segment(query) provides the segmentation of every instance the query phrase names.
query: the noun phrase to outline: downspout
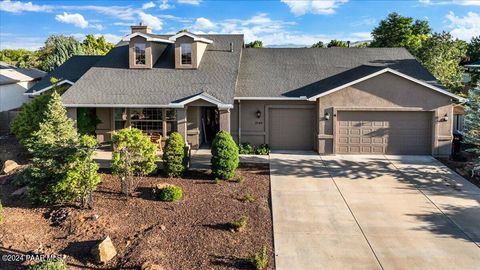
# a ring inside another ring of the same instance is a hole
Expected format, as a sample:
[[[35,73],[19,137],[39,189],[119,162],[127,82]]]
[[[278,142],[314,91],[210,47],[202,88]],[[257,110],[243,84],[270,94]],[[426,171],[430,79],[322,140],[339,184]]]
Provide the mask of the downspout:
[[[238,100],[238,142],[240,145],[241,141],[241,102],[242,101]]]

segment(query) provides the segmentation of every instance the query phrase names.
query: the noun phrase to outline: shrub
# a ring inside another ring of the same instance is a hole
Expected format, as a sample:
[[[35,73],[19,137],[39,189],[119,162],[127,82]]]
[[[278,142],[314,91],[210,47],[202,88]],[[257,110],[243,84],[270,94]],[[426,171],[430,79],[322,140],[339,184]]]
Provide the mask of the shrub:
[[[255,152],[258,155],[268,155],[270,153],[270,149],[268,145],[269,144],[262,144],[258,146],[257,145]]]
[[[173,132],[169,137],[166,142],[164,149],[163,158],[163,169],[168,176],[173,177],[179,176],[183,174],[186,169],[187,161],[185,150],[185,143],[183,137],[177,132]]]
[[[253,267],[257,270],[263,270],[267,267],[268,263],[268,255],[267,248],[264,246],[262,250],[259,252],[250,257],[249,260]]]
[[[63,260],[58,260],[56,261],[43,261],[30,266],[28,269],[31,270],[67,270],[68,268],[66,264]]]
[[[3,207],[1,201],[0,202],[0,224],[2,224],[4,220],[4,216]]]
[[[234,231],[241,232],[245,229],[248,223],[248,217],[244,215],[240,217],[241,218],[237,220],[230,223],[229,224],[230,226]]]
[[[149,137],[143,134],[141,130],[134,128],[125,128],[113,134],[112,139],[114,146],[112,165],[113,173],[120,176],[122,193],[123,192],[127,197],[131,190],[135,190],[139,180],[132,177],[133,175],[142,176],[153,172],[156,168],[156,152],[157,146],[151,142]]]
[[[76,153],[78,142],[78,136],[75,129],[73,121],[67,117],[65,109],[60,99],[60,95],[54,92],[48,104],[44,119],[40,126],[39,130],[34,132],[32,136],[32,143],[29,150],[33,157],[32,164],[27,173],[29,179],[28,183],[29,193],[35,203],[49,204],[69,202],[75,199],[76,190],[72,189],[68,173],[72,166],[72,160]]]
[[[169,202],[177,201],[181,200],[183,196],[183,192],[181,187],[173,185],[169,185],[159,190],[157,197],[159,200]]]
[[[244,200],[243,198],[244,202],[252,203],[256,201],[254,200],[256,200],[254,196],[249,193],[247,193],[246,195],[245,193]]]
[[[238,151],[238,147],[229,133],[225,131],[220,131],[216,136],[213,141],[211,150],[212,156],[211,160],[212,168],[212,173],[214,177],[219,178],[225,180],[231,179],[235,174],[235,170],[237,169],[239,161]]]
[[[239,145],[239,154],[254,154],[254,148],[252,144],[248,143],[242,143],[240,144]]]
[[[237,176],[234,180],[234,182],[239,183],[239,184],[243,183],[245,179],[244,176]]]
[[[101,123],[101,122],[97,115],[96,116],[96,112],[95,108],[77,108],[77,125],[78,133],[83,134],[93,135],[95,134],[96,126]]]

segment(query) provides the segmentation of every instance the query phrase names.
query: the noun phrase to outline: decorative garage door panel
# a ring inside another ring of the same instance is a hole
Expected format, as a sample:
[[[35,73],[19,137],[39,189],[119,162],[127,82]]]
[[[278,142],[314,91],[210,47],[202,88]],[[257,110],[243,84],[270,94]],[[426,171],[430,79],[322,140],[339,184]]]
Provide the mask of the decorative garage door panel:
[[[314,142],[314,110],[309,108],[271,108],[269,111],[269,144],[272,149],[283,150],[312,150]]]
[[[349,111],[347,112],[339,112],[337,119],[337,142],[336,149],[338,154],[408,154],[412,155],[431,154],[431,113],[427,112],[371,112]]]

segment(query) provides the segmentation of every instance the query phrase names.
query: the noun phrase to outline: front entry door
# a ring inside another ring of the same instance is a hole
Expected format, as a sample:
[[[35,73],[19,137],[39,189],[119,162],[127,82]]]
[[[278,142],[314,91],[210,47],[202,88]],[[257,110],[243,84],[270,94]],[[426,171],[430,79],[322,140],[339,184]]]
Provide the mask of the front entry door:
[[[219,131],[219,112],[217,108],[215,107],[202,107],[201,122],[201,131],[202,139],[201,137],[202,145],[207,146],[209,146]]]

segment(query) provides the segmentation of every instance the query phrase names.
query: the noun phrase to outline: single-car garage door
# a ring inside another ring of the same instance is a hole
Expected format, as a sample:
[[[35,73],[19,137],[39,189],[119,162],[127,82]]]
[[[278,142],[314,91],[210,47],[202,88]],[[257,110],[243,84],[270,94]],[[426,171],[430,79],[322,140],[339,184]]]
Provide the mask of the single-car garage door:
[[[431,123],[432,115],[430,112],[386,112],[345,111],[337,113],[336,153],[341,154],[395,154],[414,155],[431,154],[431,146],[432,138],[431,131],[432,121]]]
[[[314,131],[314,112],[313,108],[271,108],[269,111],[269,144],[272,149],[289,150],[312,150],[314,141],[313,139]]]

